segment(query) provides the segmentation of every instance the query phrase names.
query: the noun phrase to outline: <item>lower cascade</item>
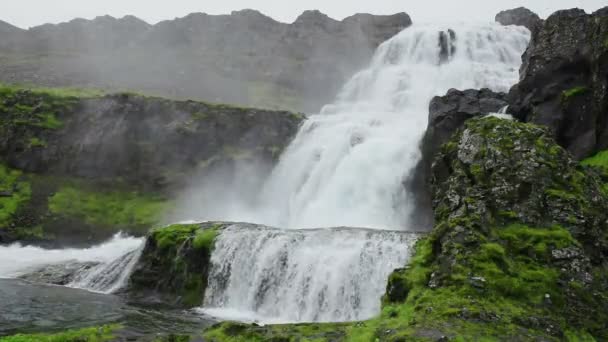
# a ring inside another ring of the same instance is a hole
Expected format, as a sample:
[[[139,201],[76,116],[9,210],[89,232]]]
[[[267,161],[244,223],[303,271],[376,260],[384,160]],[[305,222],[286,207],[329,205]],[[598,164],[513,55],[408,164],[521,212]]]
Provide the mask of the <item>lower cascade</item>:
[[[381,296],[385,293],[388,276],[393,270],[404,265],[418,235],[401,232],[341,228],[309,230],[282,230],[240,224],[229,227],[218,236],[211,259],[211,268],[203,312],[215,317],[248,321],[259,321],[264,323],[349,321],[367,319],[379,312]]]
[[[137,261],[143,244],[143,239],[139,238],[126,237],[121,234],[117,234],[109,241],[101,245],[83,249],[56,249],[50,250],[37,247],[18,245],[0,246],[0,260],[4,261],[0,265],[0,278],[22,278],[28,280],[61,285],[104,293],[112,293],[124,286],[132,269]]]

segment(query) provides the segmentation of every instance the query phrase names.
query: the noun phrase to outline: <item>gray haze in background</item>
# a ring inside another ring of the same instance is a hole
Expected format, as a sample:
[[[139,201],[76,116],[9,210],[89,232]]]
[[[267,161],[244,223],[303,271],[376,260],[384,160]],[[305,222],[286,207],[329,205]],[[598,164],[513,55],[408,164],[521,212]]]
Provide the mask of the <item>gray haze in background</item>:
[[[132,0],[98,0],[94,1],[72,0],[22,0],[16,1],[0,0],[0,19],[23,28],[48,23],[56,23],[70,20],[77,17],[92,19],[97,16],[107,14],[117,17],[128,15],[134,15],[153,24],[159,21],[181,17],[193,12],[204,12],[210,14],[228,14],[232,11],[248,8],[256,9],[280,21],[291,22],[305,10],[318,9],[336,19],[342,19],[355,13],[390,14],[404,11],[411,15],[414,22],[445,21],[491,21],[499,11],[515,7],[524,6],[534,11],[544,18],[556,10],[577,7],[582,8],[590,12],[607,5],[606,0],[471,0],[461,1],[439,0],[338,0],[318,0],[296,1],[274,0],[174,0],[170,1]]]

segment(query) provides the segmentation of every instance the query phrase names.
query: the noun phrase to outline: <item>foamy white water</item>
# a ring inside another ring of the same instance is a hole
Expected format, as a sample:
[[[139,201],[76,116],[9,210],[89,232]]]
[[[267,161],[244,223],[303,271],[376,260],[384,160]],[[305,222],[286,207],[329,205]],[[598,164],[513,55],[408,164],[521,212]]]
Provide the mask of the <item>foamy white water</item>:
[[[530,40],[530,32],[524,28],[515,26],[456,24],[452,25],[414,25],[380,46],[369,68],[358,73],[347,83],[334,103],[326,106],[319,115],[313,115],[304,124],[267,181],[256,205],[236,203],[222,204],[213,207],[213,212],[200,211],[198,218],[253,222],[288,228],[301,228],[347,226],[402,230],[412,229],[406,220],[410,215],[409,197],[402,184],[420,158],[418,144],[425,130],[428,119],[428,105],[433,96],[445,94],[450,88],[464,89],[485,87],[498,91],[506,91],[517,82],[521,56]],[[439,37],[440,32],[444,32],[445,42],[442,50]],[[449,32],[450,28],[455,33],[453,38]]]
[[[56,265],[71,262],[93,262],[101,264],[80,275],[76,281],[68,286],[100,292],[109,293],[121,287],[128,277],[136,261],[144,240],[140,238],[127,237],[121,234],[117,234],[107,242],[90,248],[80,249],[69,248],[65,249],[47,249],[31,246],[24,246],[17,244],[6,246],[0,246],[0,278],[15,278],[49,265]]]
[[[290,230],[275,229],[243,224],[236,224],[219,234],[211,260],[212,264],[203,312],[209,315],[222,318],[269,323],[350,321],[369,318],[377,314],[380,308],[380,299],[385,290],[388,277],[394,269],[405,265],[418,235],[400,232],[353,229]]]

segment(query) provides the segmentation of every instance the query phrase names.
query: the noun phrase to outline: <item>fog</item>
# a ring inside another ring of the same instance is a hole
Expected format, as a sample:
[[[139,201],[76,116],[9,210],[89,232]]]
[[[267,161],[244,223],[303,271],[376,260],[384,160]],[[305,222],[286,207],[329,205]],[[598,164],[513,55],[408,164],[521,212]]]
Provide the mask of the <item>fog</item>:
[[[50,22],[55,23],[67,21],[76,17],[91,18],[106,14],[121,17],[127,15],[135,15],[152,24],[164,20],[180,17],[193,12],[202,12],[212,14],[227,14],[234,10],[249,8],[256,9],[282,22],[292,22],[303,10],[318,9],[338,20],[356,13],[390,14],[404,11],[412,15],[415,21],[452,21],[459,20],[470,21],[491,20],[498,11],[521,6],[527,7],[545,17],[557,9],[577,7],[592,11],[607,5],[604,0],[510,0],[496,1],[479,0],[457,1],[433,0],[420,1],[404,0],[381,0],[373,1],[361,0],[339,1],[312,0],[304,1],[258,0],[228,0],[218,1],[176,0],[168,2],[141,0],[117,0],[95,1],[63,0],[47,1],[42,0],[0,1],[0,19],[24,28]]]

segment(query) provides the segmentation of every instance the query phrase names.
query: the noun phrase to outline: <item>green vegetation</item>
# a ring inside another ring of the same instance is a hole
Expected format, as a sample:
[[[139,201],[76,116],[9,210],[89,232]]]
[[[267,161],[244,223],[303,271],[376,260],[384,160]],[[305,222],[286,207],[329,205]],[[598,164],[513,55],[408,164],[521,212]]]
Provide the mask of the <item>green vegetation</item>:
[[[91,225],[117,228],[122,227],[141,227],[147,229],[159,223],[162,215],[168,208],[168,203],[163,199],[140,194],[135,192],[108,191],[108,192],[86,189],[74,186],[66,186],[59,189],[54,195],[49,198],[49,209],[51,213],[65,217],[78,218]]]
[[[42,87],[35,85],[15,85],[1,84],[0,82],[0,94],[5,94],[9,92],[14,92],[26,89],[35,94],[46,95],[54,97],[67,97],[90,98],[99,97],[105,95],[105,91],[98,89],[85,88],[55,87],[52,88]]]
[[[118,325],[107,325],[105,326],[88,328],[76,330],[72,330],[60,333],[52,334],[21,334],[5,337],[0,337],[0,342],[99,342],[114,341],[115,339],[114,332],[121,327]]]
[[[31,194],[31,189],[30,184],[22,179],[22,173],[19,171],[10,169],[4,165],[0,164],[0,228],[8,226],[12,219],[13,215],[15,215],[22,205],[23,205],[29,201]]]
[[[212,252],[214,246],[215,240],[219,232],[219,225],[210,228],[204,229],[200,229],[196,232],[195,237],[193,243],[194,248],[199,249],[204,249]]]
[[[576,96],[582,95],[588,92],[589,88],[582,86],[578,86],[562,92],[562,97],[563,101],[567,101]]]
[[[35,137],[31,137],[29,141],[29,146],[30,148],[39,147],[46,147],[47,145],[47,143],[43,140],[39,138]]]
[[[167,227],[157,228],[152,231],[152,237],[160,249],[176,248],[182,245],[186,240],[191,239],[193,234],[200,228],[200,224],[175,224]]]

